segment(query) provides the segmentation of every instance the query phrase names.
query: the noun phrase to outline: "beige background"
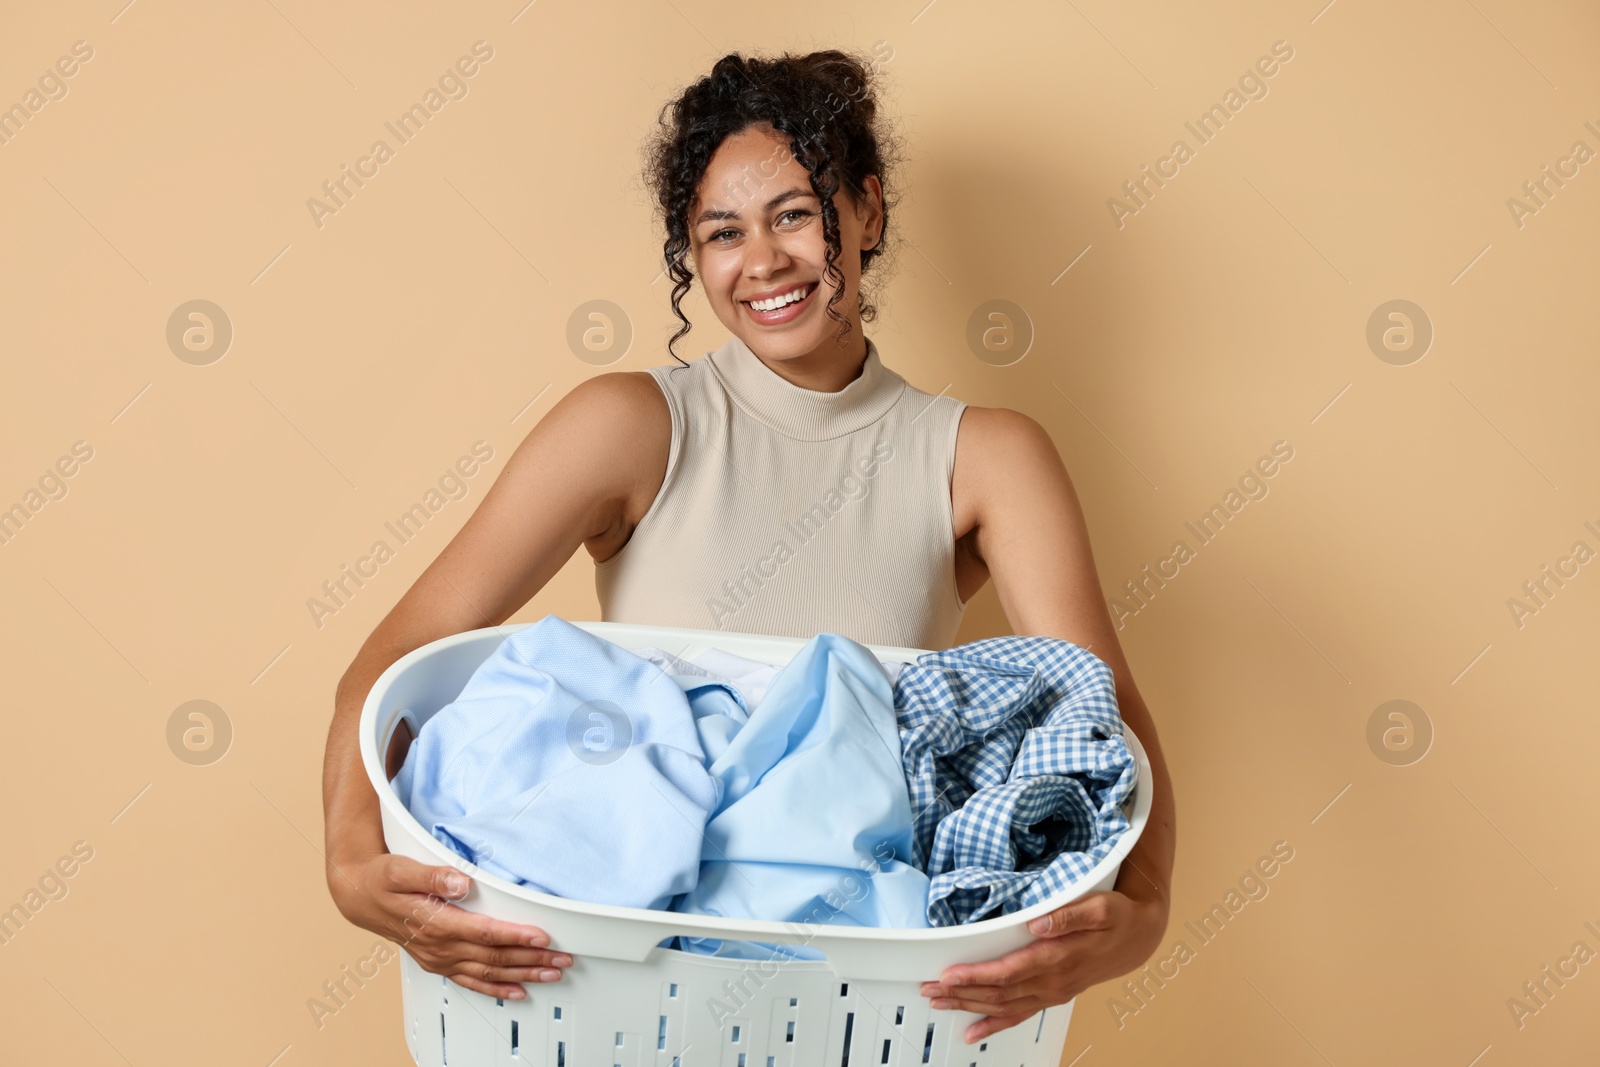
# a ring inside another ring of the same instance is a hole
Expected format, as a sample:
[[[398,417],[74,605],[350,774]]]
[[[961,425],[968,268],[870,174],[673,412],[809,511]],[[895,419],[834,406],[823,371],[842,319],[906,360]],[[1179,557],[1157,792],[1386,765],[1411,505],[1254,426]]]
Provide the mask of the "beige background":
[[[7,701],[0,909],[19,902],[78,840],[94,855],[0,952],[4,1063],[405,1064],[396,967],[318,1030],[305,1002],[374,942],[341,919],[323,889],[319,772],[333,686],[363,637],[466,518],[514,446],[560,394],[597,372],[566,347],[566,319],[585,300],[614,300],[637,332],[617,370],[658,365],[671,321],[656,232],[637,180],[638,145],[661,102],[728,51],[888,46],[885,97],[907,141],[899,257],[874,333],[888,364],[924,389],[1027,412],[1052,432],[1086,508],[1104,592],[1113,597],[1280,439],[1295,457],[1121,632],[1173,765],[1181,819],[1172,922],[1158,959],[1279,840],[1295,858],[1120,1029],[1107,984],[1081,996],[1064,1057],[1080,1064],[1577,1064],[1596,1060],[1600,965],[1592,961],[1519,1027],[1507,1001],[1600,928],[1595,645],[1600,566],[1586,565],[1519,628],[1506,602],[1581,540],[1600,551],[1594,310],[1600,162],[1590,162],[1519,228],[1506,202],[1580,141],[1599,151],[1598,13],[1585,3],[1229,4],[888,4],[755,7],[698,0],[629,4],[316,5],[302,1],[9,5],[0,19],[0,105],[15,103],[80,39],[94,54],[0,151],[1,507],[19,502],[78,440],[94,454],[0,551]],[[481,438],[496,454],[485,472],[319,629],[305,604]],[[495,51],[455,100],[319,229],[305,205],[479,39]],[[1280,39],[1294,58],[1120,230],[1106,202],[1157,158]],[[1424,358],[1403,367],[1379,360],[1364,339],[1369,315],[1392,298],[1423,307],[1437,334]],[[991,298],[1024,308],[1036,335],[1025,359],[997,368],[967,349],[967,317]],[[195,298],[216,302],[235,329],[227,355],[205,367],[178,360],[164,338],[173,310]],[[224,708],[235,736],[220,762],[192,767],[168,750],[167,719],[193,698]],[[1391,766],[1367,745],[1368,717],[1390,699],[1415,701],[1435,731],[1423,760]],[[581,553],[516,618],[597,618],[590,559]],[[991,587],[970,606],[961,640],[1008,632]],[[696,294],[690,356],[726,338]]]

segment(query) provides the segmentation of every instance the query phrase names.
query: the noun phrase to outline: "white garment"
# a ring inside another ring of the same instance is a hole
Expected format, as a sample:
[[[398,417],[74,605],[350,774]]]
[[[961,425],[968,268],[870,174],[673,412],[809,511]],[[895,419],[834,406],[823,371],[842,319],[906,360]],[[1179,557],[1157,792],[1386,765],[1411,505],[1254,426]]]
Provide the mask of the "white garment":
[[[696,676],[729,683],[736,687],[745,700],[748,711],[753,712],[781,668],[715,648],[707,649],[685,659],[653,645],[629,650],[657,666],[667,674]],[[904,663],[879,660],[892,688]]]

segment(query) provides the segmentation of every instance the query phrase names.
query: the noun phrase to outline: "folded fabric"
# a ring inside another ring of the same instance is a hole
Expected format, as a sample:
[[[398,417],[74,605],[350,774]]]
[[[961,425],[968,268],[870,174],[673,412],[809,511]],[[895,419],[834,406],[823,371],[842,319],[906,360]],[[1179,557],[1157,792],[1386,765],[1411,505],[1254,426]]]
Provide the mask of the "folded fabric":
[[[810,640],[775,675],[744,723],[731,727],[716,723],[716,715],[696,713],[711,775],[721,783],[721,797],[706,826],[706,844],[696,886],[672,904],[672,911],[822,924],[888,927],[927,927],[928,876],[912,864],[912,816],[888,674],[867,648],[840,634],[822,633]],[[681,937],[684,950],[755,958],[770,954],[817,958],[813,950],[774,951],[770,945]]]
[[[908,787],[915,814],[914,861],[931,877],[927,917],[934,926],[952,925],[1016,911],[1050,898],[1086,874],[1109,853],[1129,825],[1122,809],[1137,784],[1137,764],[1124,741],[1111,668],[1090,652],[1064,640],[1032,636],[1012,636],[976,640],[949,650],[924,654],[901,671],[893,688]]]
[[[476,670],[457,698],[426,720],[393,784],[402,802],[433,836],[472,863],[500,877],[553,895],[596,903],[662,909],[696,884],[706,821],[717,805],[720,783],[709,773],[687,691],[651,663],[552,614],[510,635]],[[702,706],[734,716],[742,698],[731,686],[705,681],[691,687]]]

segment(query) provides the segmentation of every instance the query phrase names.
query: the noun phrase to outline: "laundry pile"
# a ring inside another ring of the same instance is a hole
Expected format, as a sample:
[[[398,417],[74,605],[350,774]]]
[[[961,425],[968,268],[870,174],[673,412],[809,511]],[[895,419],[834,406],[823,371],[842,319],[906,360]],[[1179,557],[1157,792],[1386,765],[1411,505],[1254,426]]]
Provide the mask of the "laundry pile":
[[[740,918],[901,928],[953,925],[1013,911],[1047,899],[1095,867],[1129,826],[1122,807],[1132,796],[1138,768],[1123,739],[1110,668],[1066,640],[1035,637],[990,638],[923,655],[910,664],[878,660],[868,648],[838,633],[818,633],[780,668],[713,648],[684,659],[656,647],[625,649],[551,614],[511,635],[476,670],[457,698],[425,721],[392,785],[413,816],[443,844],[487,872],[551,895],[588,902]],[[695,953],[761,958],[781,952],[775,945],[683,937],[672,946]],[[818,959],[814,950],[783,948],[783,955]]]

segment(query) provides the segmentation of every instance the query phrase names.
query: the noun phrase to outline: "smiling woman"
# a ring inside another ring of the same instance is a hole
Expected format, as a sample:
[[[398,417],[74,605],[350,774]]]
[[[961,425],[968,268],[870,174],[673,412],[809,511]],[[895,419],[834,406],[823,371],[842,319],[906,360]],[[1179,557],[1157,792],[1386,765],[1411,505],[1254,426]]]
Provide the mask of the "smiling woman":
[[[664,110],[646,168],[667,231],[663,254],[677,283],[673,303],[684,333],[689,327],[679,299],[695,277],[731,340],[702,360],[650,368],[666,425],[660,464],[641,471],[643,513],[589,548],[597,560],[596,583],[603,618],[806,637],[827,629],[863,640],[904,647],[947,647],[966,607],[959,582],[982,583],[969,561],[958,560],[950,503],[956,437],[967,405],[952,397],[923,392],[885,365],[860,323],[876,313],[861,291],[861,278],[882,253],[891,206],[890,143],[872,96],[870,65],[838,51],[768,60],[730,55]],[[874,482],[873,493],[846,508],[834,485],[875,457],[898,457]],[[803,539],[791,536],[796,515],[809,530]]]
[[[593,558],[602,621],[810,638],[825,631],[880,645],[935,650],[951,647],[970,598],[991,580],[1013,633],[1069,640],[1111,668],[1120,718],[1144,746],[1152,768],[1152,814],[1111,891],[1088,894],[1033,921],[1034,942],[1000,959],[958,965],[926,978],[930,1007],[981,1014],[962,1035],[975,1043],[1145,962],[1159,943],[1167,918],[1174,838],[1171,786],[1152,720],[1133,680],[1100,589],[1084,517],[1067,471],[1043,427],[1018,411],[970,406],[943,389],[923,391],[892,368],[862,328],[878,314],[863,282],[881,278],[896,198],[896,146],[875,99],[876,61],[834,50],[769,58],[728,55],[664,106],[645,150],[644,173],[664,232],[663,255],[678,327],[667,352],[692,329],[681,303],[696,279],[728,339],[691,363],[680,358],[643,371],[599,373],[568,391],[526,436],[465,526],[372,634],[339,684],[325,775],[330,894],[351,922],[392,937],[420,900],[462,898],[470,884],[459,871],[387,854],[376,797],[361,766],[357,728],[363,701],[380,674],[402,656],[442,636],[506,622],[584,547]],[[559,981],[574,959],[560,950],[562,932],[500,921],[447,905],[405,947],[423,968],[480,994],[522,1001],[525,983]],[[893,363],[931,373],[913,349]]]
[[[647,179],[667,234],[663,250],[674,285],[671,304],[682,325],[667,344],[670,352],[692,326],[680,306],[696,274],[687,261],[692,251],[707,295],[720,320],[737,334],[743,325],[784,326],[810,313],[820,283],[827,316],[837,323],[840,343],[850,334],[852,318],[873,322],[877,309],[860,291],[860,279],[885,252],[884,238],[894,200],[885,190],[899,154],[871,91],[878,66],[835,50],[773,60],[726,56],[705,77],[664,108],[657,133],[647,147]],[[794,268],[767,284],[740,274],[758,229],[781,239],[781,254],[798,258]],[[799,355],[800,337],[789,331],[772,336],[770,358]],[[838,312],[841,300],[855,304],[853,317]],[[813,247],[820,255],[796,256],[799,249]],[[789,307],[771,303],[781,297]]]

